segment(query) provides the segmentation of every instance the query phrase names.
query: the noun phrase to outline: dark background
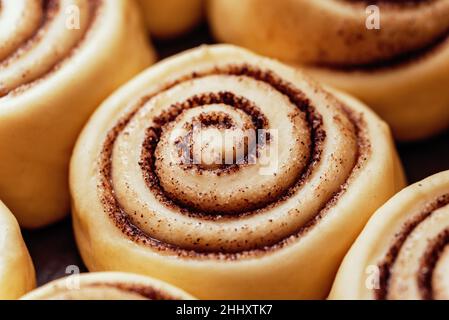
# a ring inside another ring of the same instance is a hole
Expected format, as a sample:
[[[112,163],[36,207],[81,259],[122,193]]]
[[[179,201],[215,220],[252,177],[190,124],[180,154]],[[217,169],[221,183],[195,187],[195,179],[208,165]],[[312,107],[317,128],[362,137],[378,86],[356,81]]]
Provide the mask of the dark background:
[[[66,275],[66,267],[73,265],[78,266],[82,272],[86,270],[79,255],[74,241],[71,223],[69,217],[65,221],[44,229],[36,231],[24,231],[24,236],[34,262],[37,274],[38,281],[38,285],[44,284],[52,280]],[[416,182],[433,174],[449,169],[449,130],[447,132],[429,140],[411,143],[399,144],[398,149],[410,183]],[[214,43],[206,26],[201,26],[197,30],[182,38],[171,41],[153,41],[158,53],[159,57],[163,58],[193,47],[206,43]]]

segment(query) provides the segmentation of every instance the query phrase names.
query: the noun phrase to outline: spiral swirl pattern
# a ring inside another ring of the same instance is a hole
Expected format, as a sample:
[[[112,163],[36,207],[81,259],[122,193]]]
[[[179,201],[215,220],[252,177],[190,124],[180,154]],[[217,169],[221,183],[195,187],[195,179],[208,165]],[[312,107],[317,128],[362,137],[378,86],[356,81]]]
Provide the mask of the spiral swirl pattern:
[[[0,196],[15,214],[22,226],[29,228],[41,227],[61,219],[69,210],[69,197],[67,177],[69,157],[77,136],[94,109],[115,89],[153,62],[154,55],[147,42],[146,33],[135,1],[117,0],[1,0],[0,5],[0,157],[2,161],[0,168]],[[120,61],[120,68],[115,67]]]
[[[5,96],[41,78],[55,68],[67,57],[82,40],[89,29],[90,24],[94,22],[97,10],[101,4],[101,0],[59,0],[31,0],[8,1],[3,0],[0,4],[1,12],[0,23],[4,25],[0,30],[0,39],[1,43],[0,50],[0,98]],[[71,19],[69,14],[74,14]],[[15,28],[14,33],[10,28]]]
[[[182,68],[187,71],[163,77],[162,84],[137,95],[127,106],[127,112],[110,120],[113,125],[101,139],[89,154],[97,154],[97,160],[87,160],[91,168],[97,172],[96,203],[124,237],[159,255],[171,255],[192,261],[242,261],[270,255],[294,244],[314,229],[335,207],[352,183],[368,164],[373,152],[372,142],[368,130],[365,110],[354,109],[346,102],[329,93],[291,69],[232,47],[201,48],[165,63],[167,70],[172,63],[181,65],[189,58],[196,62]],[[237,149],[235,144],[219,144],[212,134],[201,140],[195,134],[195,126],[198,122],[207,134],[215,133],[219,135],[227,130],[239,137],[243,130],[262,132],[243,139],[246,148]],[[77,180],[83,174],[78,171],[82,160],[75,157],[72,177]],[[231,154],[232,163],[208,161],[217,157],[216,149],[221,161],[224,154]],[[84,201],[77,196],[80,185],[75,186],[72,181],[76,201]],[[84,220],[84,211],[74,221]],[[91,126],[88,134],[99,134]],[[274,170],[262,173],[273,165]],[[394,178],[391,185],[401,181]],[[400,170],[394,174],[400,177]]]
[[[54,281],[29,293],[20,299],[25,300],[189,300],[193,299],[190,295],[172,286],[157,280],[151,278],[124,273],[93,273],[89,274],[75,275]]]
[[[115,220],[125,212],[131,223],[119,226],[125,230],[133,224],[143,231],[144,238],[157,240],[175,247],[203,252],[236,252],[267,247],[278,243],[296,233],[322,209],[341,190],[357,163],[357,153],[362,154],[361,161],[370,153],[369,147],[363,136],[357,137],[357,132],[361,132],[356,121],[351,123],[351,114],[337,108],[326,114],[325,120],[315,112],[311,103],[305,99],[300,91],[284,82],[274,74],[249,65],[236,65],[189,76],[152,96],[133,112],[133,117],[120,122],[120,134],[115,127],[104,148],[103,178],[101,183],[105,185],[103,197],[107,208]],[[280,128],[279,141],[288,141],[279,152],[279,172],[264,176],[259,175],[259,166],[237,165],[231,167],[206,170],[195,167],[173,166],[169,151],[159,149],[174,148],[168,142],[172,128],[184,124],[194,115],[202,115],[209,121],[218,110],[232,116],[232,108],[244,111],[247,117],[252,111],[256,127],[258,112],[267,116],[266,127]],[[123,172],[140,172],[156,201],[153,207],[147,200],[148,194],[141,194],[132,187],[137,178]],[[325,136],[321,121],[332,122],[336,129],[331,133],[336,142],[334,148],[330,148],[323,154],[321,145]],[[139,158],[129,158],[129,151],[143,130],[147,132]],[[116,200],[123,198],[128,194],[136,194],[136,199],[132,204],[110,203],[106,202],[113,194]],[[308,199],[308,191],[301,188],[306,184],[310,187],[324,190],[322,194],[312,199]],[[151,106],[161,100],[170,107],[157,115]],[[260,91],[270,92],[270,101],[256,97]],[[336,102],[322,94],[321,98],[328,104]],[[313,180],[314,169],[319,167],[321,171]],[[155,119],[153,125],[146,128],[149,118]],[[256,176],[256,181],[248,183],[248,179]],[[240,83],[241,91],[235,87],[236,82]],[[333,176],[332,181],[321,178]],[[189,82],[189,91],[183,87]],[[245,98],[255,102],[252,106]],[[140,162],[140,170],[134,166]],[[177,100],[166,100],[172,96]],[[303,204],[298,209],[297,203]]]
[[[447,248],[449,244],[449,231],[448,216],[449,194],[445,194],[429,204],[422,214],[415,219],[408,221],[398,241],[391,247],[388,255],[381,265],[381,287],[378,295],[378,299],[400,299],[421,297],[423,299],[447,299],[449,295],[447,288],[443,289],[447,282]],[[427,238],[427,242],[422,240],[422,234]],[[410,272],[404,277],[404,270]]]
[[[342,277],[350,271],[357,281],[360,261],[369,263],[376,260],[379,270],[378,285],[370,290],[359,290],[360,297],[369,297],[379,299],[441,299],[446,300],[449,296],[447,270],[448,266],[449,226],[449,176],[447,171],[431,177],[408,188],[397,195],[375,214],[365,230],[346,259],[340,272]],[[339,288],[341,279],[338,280],[334,288],[336,298],[343,298],[344,291]],[[356,288],[351,288],[345,293],[356,293]],[[354,260],[356,256],[363,258],[357,262]],[[379,219],[385,220],[378,224]],[[372,233],[376,229],[376,236]],[[352,286],[357,287],[358,283]]]

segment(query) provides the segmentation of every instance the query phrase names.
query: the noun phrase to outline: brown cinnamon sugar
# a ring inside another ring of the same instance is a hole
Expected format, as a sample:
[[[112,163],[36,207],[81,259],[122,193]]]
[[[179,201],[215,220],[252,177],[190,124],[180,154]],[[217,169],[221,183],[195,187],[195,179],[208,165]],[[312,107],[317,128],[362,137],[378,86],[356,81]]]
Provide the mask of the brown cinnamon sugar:
[[[430,241],[428,248],[421,260],[421,264],[419,268],[418,277],[418,283],[422,298],[426,300],[433,300],[434,296],[432,285],[432,279],[435,268],[438,261],[445,248],[449,245],[449,229],[446,229],[441,233],[434,239]]]
[[[122,291],[126,291],[128,292],[137,294],[147,299],[152,300],[180,300],[180,298],[175,297],[159,289],[154,288],[154,287],[137,284],[119,283],[95,283],[87,285],[90,287],[107,287],[116,288]]]
[[[198,250],[186,250],[174,244],[163,243],[146,234],[132,223],[128,215],[121,207],[114,195],[111,171],[111,160],[114,144],[117,138],[141,107],[160,93],[170,89],[182,82],[211,75],[244,76],[266,83],[287,97],[300,111],[305,113],[312,139],[312,150],[307,167],[301,175],[297,177],[297,181],[294,186],[288,189],[285,194],[275,201],[255,210],[247,212],[236,212],[231,215],[212,215],[207,212],[198,212],[187,206],[176,203],[175,199],[170,199],[164,192],[154,172],[154,160],[153,153],[163,126],[177,117],[185,107],[200,105],[220,98],[219,102],[224,102],[228,104],[236,104],[236,97],[228,93],[207,93],[200,97],[195,97],[188,101],[171,106],[164,115],[155,120],[159,125],[159,129],[150,130],[147,136],[147,141],[142,150],[144,156],[140,164],[145,178],[151,191],[157,194],[159,202],[171,210],[199,219],[216,220],[224,221],[241,218],[248,215],[254,215],[274,208],[291,197],[308,179],[320,161],[323,144],[326,138],[321,117],[302,92],[290,83],[285,81],[271,71],[263,71],[255,66],[246,65],[229,65],[223,68],[218,68],[201,73],[197,72],[185,76],[164,86],[159,90],[139,100],[134,109],[120,120],[110,131],[104,144],[99,164],[101,168],[99,190],[99,195],[103,204],[105,211],[120,230],[133,241],[146,245],[162,253],[173,254],[187,258],[206,258],[234,260],[274,251],[295,241],[315,225],[346,190],[347,185],[343,184],[341,188],[322,208],[310,222],[293,234],[278,242],[256,247],[249,250],[228,252],[224,249],[216,252],[198,245]],[[362,167],[370,151],[369,142],[364,131],[363,115],[357,115],[341,104],[341,108],[351,121],[356,129],[358,141],[358,159],[353,170],[354,175]],[[253,105],[252,118],[255,125],[263,125],[265,121],[255,110]],[[239,97],[237,107],[242,107],[244,100]],[[244,112],[248,112],[247,107],[243,107]],[[352,179],[350,175],[346,183]]]
[[[437,210],[449,204],[449,194],[446,194],[439,197],[425,206],[421,212],[404,224],[402,230],[395,235],[395,239],[383,261],[379,263],[380,273],[380,288],[375,292],[377,300],[383,300],[387,299],[389,287],[389,281],[391,277],[391,270],[398,256],[400,251],[408,237],[419,225],[433,214]],[[430,267],[429,272],[431,273],[434,267],[432,261],[435,256],[435,248],[438,248],[438,241],[436,241],[434,245],[429,247],[429,254],[426,254],[422,262],[422,267]],[[421,277],[420,283],[420,289],[424,298],[431,296],[431,288],[427,273]]]
[[[19,85],[11,90],[2,90],[0,86],[0,99],[7,95],[19,95],[50,76],[64,66],[70,60],[89,38],[92,29],[97,20],[103,5],[103,0],[89,0],[88,3],[91,17],[86,31],[80,40],[67,54],[64,59],[56,61],[53,65],[36,79]],[[42,41],[46,34],[51,23],[59,12],[61,11],[60,5],[60,1],[56,0],[43,0],[42,5],[44,14],[40,26],[31,37],[19,46],[15,52],[2,61],[0,61],[0,68],[4,68],[14,64],[15,61],[28,51],[33,49],[36,44]]]

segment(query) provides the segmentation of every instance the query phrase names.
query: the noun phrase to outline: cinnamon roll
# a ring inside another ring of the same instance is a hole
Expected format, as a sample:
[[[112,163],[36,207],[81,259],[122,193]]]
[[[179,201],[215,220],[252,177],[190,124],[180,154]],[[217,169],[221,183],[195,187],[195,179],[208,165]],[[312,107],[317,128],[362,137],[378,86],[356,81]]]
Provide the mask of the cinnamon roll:
[[[69,212],[68,172],[69,159],[77,136],[90,115],[103,99],[119,86],[153,62],[153,54],[147,43],[145,32],[135,2],[126,0],[0,0],[0,196],[16,216],[21,225],[28,228],[40,227],[56,221]]]
[[[196,26],[201,20],[203,16],[203,0],[166,0],[162,1],[158,0],[139,0],[147,26],[153,36],[157,38],[172,38],[181,35]]]
[[[415,1],[322,0],[313,1],[303,0],[284,0],[280,1],[262,0],[212,0],[209,7],[209,16],[214,34],[220,40],[244,46],[262,53],[308,69],[309,73],[317,79],[356,96],[365,102],[390,124],[395,135],[402,140],[412,140],[426,137],[441,131],[449,126],[449,30],[449,0]]]
[[[345,258],[337,277],[330,297],[336,299],[411,299],[415,300],[424,299],[449,299],[449,170],[428,178],[405,189],[399,193],[378,210],[369,222]]]
[[[5,205],[0,200],[0,300],[7,299],[16,299],[34,288],[35,284],[35,274],[33,265],[29,253],[23,240],[19,226],[15,218]]]
[[[340,93],[322,88],[299,72],[282,64],[233,46],[220,45],[200,47],[161,62],[126,85],[103,104],[90,121],[79,139],[71,164],[71,190],[73,198],[73,216],[76,239],[84,261],[91,271],[122,270],[150,275],[168,281],[202,298],[321,298],[326,296],[341,259],[372,213],[404,184],[402,172],[387,125],[355,99]]]
[[[61,279],[52,282],[29,293],[21,298],[23,300],[191,300],[194,298],[182,290],[158,280],[143,276],[125,273],[114,272],[104,273],[91,273],[79,275],[74,275]]]

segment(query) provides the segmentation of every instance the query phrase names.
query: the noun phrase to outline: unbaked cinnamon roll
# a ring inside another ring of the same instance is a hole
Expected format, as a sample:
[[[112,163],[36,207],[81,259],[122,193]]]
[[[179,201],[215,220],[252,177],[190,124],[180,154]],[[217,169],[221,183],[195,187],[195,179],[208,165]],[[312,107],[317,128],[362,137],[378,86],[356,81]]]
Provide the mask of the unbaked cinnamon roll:
[[[34,288],[35,284],[35,274],[33,265],[27,249],[22,237],[18,223],[12,214],[4,204],[0,200],[0,300],[9,299],[16,299]]]
[[[410,140],[427,137],[449,127],[449,26],[449,0],[418,1],[308,0],[283,0],[279,1],[263,0],[212,0],[209,7],[209,15],[213,32],[219,40],[244,46],[264,54],[278,58],[295,65],[304,65],[315,78],[352,94],[364,101],[392,126],[394,134],[401,140]]]
[[[449,170],[426,179],[403,190],[384,205],[371,219],[347,255],[339,271],[330,297],[336,299],[449,299]]]
[[[40,227],[56,221],[69,212],[68,163],[77,136],[93,110],[115,89],[153,62],[153,54],[147,43],[146,34],[135,2],[126,0],[1,0],[0,6],[0,196],[16,216],[21,225],[28,228]]]
[[[179,36],[195,27],[201,20],[203,16],[203,4],[204,0],[139,0],[148,29],[154,37],[164,39]]]
[[[198,48],[162,62],[133,80],[104,103],[88,124],[78,142],[71,164],[71,190],[73,198],[73,221],[78,245],[85,263],[91,271],[122,270],[150,275],[168,281],[202,298],[322,298],[326,296],[341,259],[372,213],[404,184],[402,172],[387,125],[358,101],[344,94],[322,88],[299,72],[282,64],[235,47],[224,45]]]
[[[74,275],[61,279],[52,282],[29,293],[21,298],[23,300],[191,300],[194,298],[182,290],[158,280],[143,276],[125,273],[112,272],[106,273],[91,273],[79,275]]]

